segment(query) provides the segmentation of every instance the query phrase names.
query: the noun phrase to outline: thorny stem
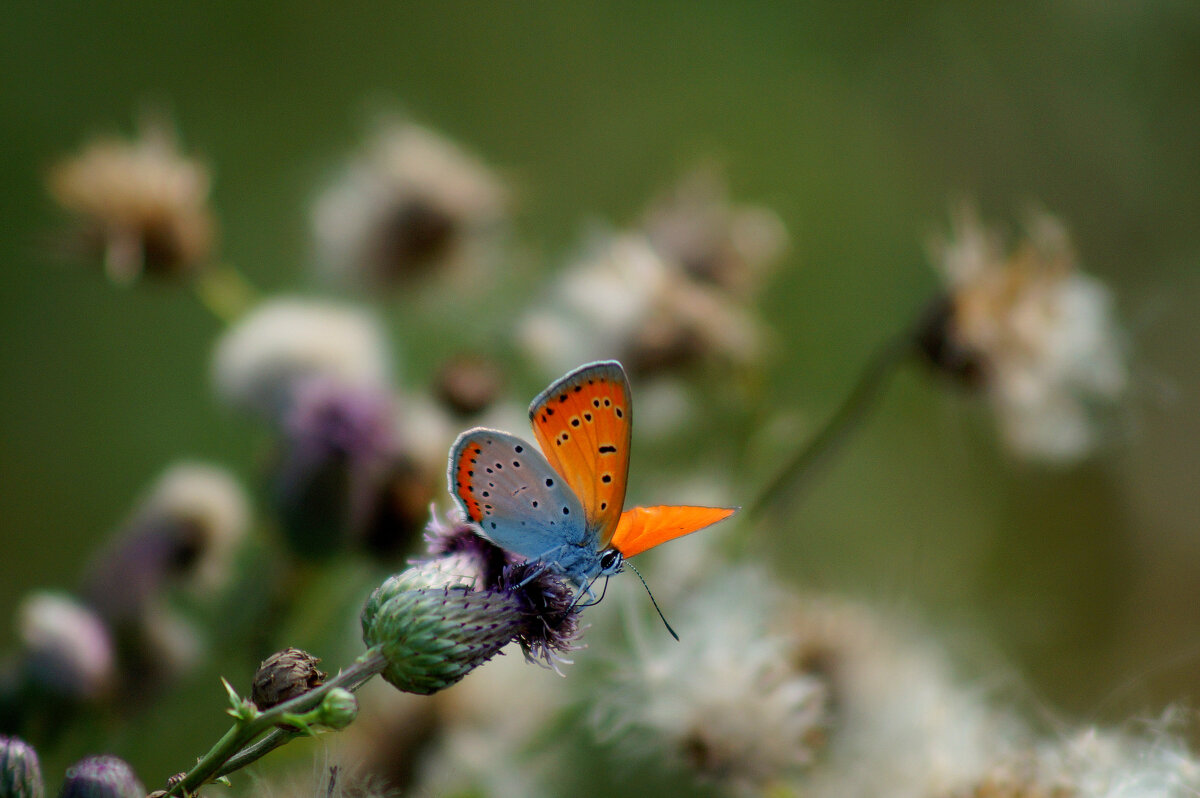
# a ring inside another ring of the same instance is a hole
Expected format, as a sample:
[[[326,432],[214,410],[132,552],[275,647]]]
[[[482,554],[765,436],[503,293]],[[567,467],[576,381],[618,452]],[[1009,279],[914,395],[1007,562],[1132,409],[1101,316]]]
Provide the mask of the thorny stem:
[[[884,343],[874,354],[862,371],[853,389],[820,430],[792,456],[750,505],[744,516],[749,520],[756,519],[771,506],[795,495],[803,480],[813,474],[824,461],[867,416],[898,367],[915,351],[914,328],[910,326]]]
[[[209,781],[232,773],[304,733],[278,727],[286,715],[302,714],[318,707],[327,693],[337,687],[355,691],[386,667],[386,660],[377,648],[371,648],[357,658],[353,664],[326,683],[302,695],[257,714],[250,720],[239,720],[181,781],[169,790],[168,795],[173,796],[191,795]],[[269,730],[269,735],[260,740],[253,742]]]
[[[193,289],[199,301],[223,323],[228,325],[238,320],[255,301],[258,293],[237,268],[231,265],[215,263],[201,271],[193,283]]]

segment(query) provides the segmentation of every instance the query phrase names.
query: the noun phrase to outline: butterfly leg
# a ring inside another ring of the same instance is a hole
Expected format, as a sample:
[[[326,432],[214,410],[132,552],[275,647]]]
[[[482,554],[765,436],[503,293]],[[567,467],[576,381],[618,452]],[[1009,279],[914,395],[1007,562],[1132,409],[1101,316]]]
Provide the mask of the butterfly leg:
[[[552,548],[535,557],[529,559],[526,563],[533,563],[537,566],[516,586],[522,588],[558,563],[562,553],[566,547],[560,545]]]

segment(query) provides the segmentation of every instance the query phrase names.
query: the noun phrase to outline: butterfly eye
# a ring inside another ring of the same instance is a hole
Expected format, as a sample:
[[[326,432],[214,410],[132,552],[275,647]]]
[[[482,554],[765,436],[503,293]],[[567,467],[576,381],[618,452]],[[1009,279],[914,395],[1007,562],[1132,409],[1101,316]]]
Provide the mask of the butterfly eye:
[[[600,558],[600,564],[603,573],[608,573],[613,574],[619,572],[623,559],[621,553],[615,549],[609,549],[602,554]]]

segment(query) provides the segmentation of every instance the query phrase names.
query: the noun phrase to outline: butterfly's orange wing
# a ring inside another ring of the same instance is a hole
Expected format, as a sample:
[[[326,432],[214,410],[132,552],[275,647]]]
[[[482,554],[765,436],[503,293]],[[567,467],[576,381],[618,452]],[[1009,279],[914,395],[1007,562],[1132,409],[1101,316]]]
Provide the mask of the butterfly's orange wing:
[[[597,549],[606,548],[616,529],[623,507],[627,484],[631,434],[631,402],[627,378],[619,361],[603,361],[585,365],[562,377],[534,399],[529,411],[534,433],[547,460],[569,485],[581,502],[589,529],[595,530]]]
[[[611,546],[621,552],[626,558],[634,556],[662,543],[699,530],[730,516],[735,512],[735,508],[717,508],[690,506],[655,506],[651,507],[635,507],[621,514],[617,528],[611,540]]]

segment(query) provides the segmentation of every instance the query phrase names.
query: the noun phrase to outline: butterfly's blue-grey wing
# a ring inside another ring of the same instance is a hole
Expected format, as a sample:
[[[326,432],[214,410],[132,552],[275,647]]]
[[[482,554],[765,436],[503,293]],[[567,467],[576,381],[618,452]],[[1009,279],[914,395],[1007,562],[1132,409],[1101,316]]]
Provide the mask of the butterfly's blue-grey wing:
[[[451,449],[449,461],[449,487],[471,520],[479,524],[484,536],[502,548],[529,559],[538,558],[564,545],[578,546],[585,541],[587,530],[581,502],[533,444],[505,432],[476,427],[461,434]]]

